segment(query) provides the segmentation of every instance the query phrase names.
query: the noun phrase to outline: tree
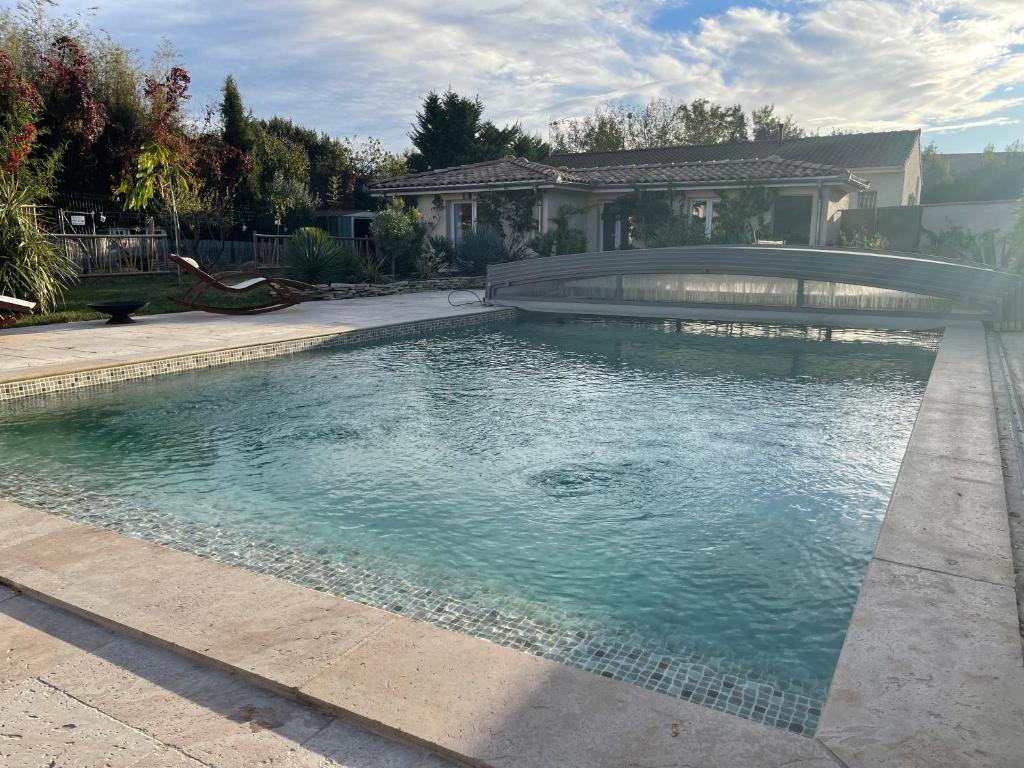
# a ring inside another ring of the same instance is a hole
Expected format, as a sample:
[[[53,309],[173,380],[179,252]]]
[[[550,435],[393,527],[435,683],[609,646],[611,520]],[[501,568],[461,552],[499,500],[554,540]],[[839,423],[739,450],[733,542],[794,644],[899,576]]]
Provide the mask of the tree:
[[[571,118],[552,122],[549,127],[550,140],[554,151],[562,153],[615,151],[627,148],[627,119],[625,115],[626,108],[621,106],[596,107],[593,114],[579,118]],[[669,139],[663,137],[664,145],[668,145]]]
[[[146,77],[145,92],[148,101],[152,120],[147,138],[139,149],[134,170],[127,172],[114,192],[125,197],[125,208],[140,210],[147,208],[154,201],[161,203],[172,212],[175,251],[179,250],[180,223],[179,218],[179,202],[193,204],[198,198],[191,171],[192,165],[191,145],[179,131],[183,102],[189,99],[190,76],[186,70],[173,65],[162,77]]]
[[[922,150],[922,203],[929,203],[1015,199],[1024,194],[1024,153],[1019,142],[1008,144],[1003,152],[998,152],[992,144],[986,146],[980,156],[980,162],[972,163],[969,157],[954,166],[950,158],[942,154],[932,142]]]
[[[251,126],[251,121],[245,110],[239,90],[233,76],[228,75],[222,88],[222,99],[220,107],[220,113],[223,124],[222,136],[225,143],[236,148],[243,153],[247,153],[251,151],[253,144],[253,134]]]
[[[557,152],[613,151],[631,149],[646,149],[689,144],[709,144],[730,141],[744,141],[748,139],[748,121],[741,105],[725,106],[699,98],[688,103],[658,98],[639,108],[623,104],[598,106],[591,115],[553,122],[550,127],[551,142]]]
[[[371,223],[371,230],[378,249],[390,263],[390,270],[393,277],[399,271],[404,272],[412,268],[421,251],[421,243],[428,230],[417,207],[408,207],[402,199],[396,198],[389,201],[385,208],[377,212]]]
[[[442,94],[432,91],[427,94],[409,136],[416,150],[408,157],[409,170],[422,171],[496,159],[512,154],[542,160],[549,154],[549,147],[540,137],[527,134],[518,123],[502,128],[482,119],[484,107],[480,99],[461,96],[448,89]]]
[[[779,139],[779,132],[781,127],[783,139],[798,138],[805,136],[805,131],[796,125],[791,114],[781,118],[775,114],[775,104],[768,104],[751,111],[751,122],[753,126],[753,139],[759,141]]]
[[[319,201],[310,190],[310,161],[308,153],[300,143],[280,135],[260,122],[255,127],[255,139],[252,153],[251,194],[261,213],[273,216],[276,223],[281,224],[288,218],[292,228],[308,223]]]
[[[41,142],[49,153],[61,151],[64,157],[59,173],[63,184],[74,179],[77,184],[83,179],[92,180],[96,174],[96,158],[91,149],[106,127],[107,120],[106,109],[95,93],[91,65],[79,43],[68,35],[61,35],[54,39],[42,59],[42,69],[39,75],[39,85],[45,105],[40,122]]]
[[[685,144],[711,144],[729,141],[747,141],[746,117],[740,104],[727,107],[711,102],[706,99],[696,99],[689,104],[679,105],[677,119],[681,124],[681,131]]]

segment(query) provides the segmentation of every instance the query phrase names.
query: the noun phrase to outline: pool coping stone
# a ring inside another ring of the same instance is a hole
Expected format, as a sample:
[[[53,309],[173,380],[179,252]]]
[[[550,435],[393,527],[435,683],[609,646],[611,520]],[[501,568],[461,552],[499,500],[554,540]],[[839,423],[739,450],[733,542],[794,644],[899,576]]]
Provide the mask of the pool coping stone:
[[[1024,750],[1024,669],[1015,598],[1009,529],[985,331],[980,323],[963,323],[946,329],[831,683],[816,737],[850,768],[1019,768]]]
[[[375,730],[475,766],[571,766],[674,765],[685,759],[703,766],[766,768],[794,764],[835,768],[835,760],[817,741],[407,618],[214,561],[7,503],[0,504],[0,528],[26,524],[35,530],[15,543],[0,542],[0,583],[105,626],[231,671],[268,688],[351,718]]]

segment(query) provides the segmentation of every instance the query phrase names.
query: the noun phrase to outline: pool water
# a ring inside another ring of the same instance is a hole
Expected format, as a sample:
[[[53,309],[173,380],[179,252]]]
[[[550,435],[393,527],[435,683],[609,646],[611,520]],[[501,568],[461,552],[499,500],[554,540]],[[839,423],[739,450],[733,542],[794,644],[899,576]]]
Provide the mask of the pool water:
[[[781,681],[823,697],[834,667],[935,355],[937,336],[670,321],[523,316],[515,321],[366,346],[317,352],[0,406],[0,473],[19,479],[2,490],[9,495],[34,482],[57,483],[341,563],[352,562],[442,594],[524,612],[532,619],[592,630],[665,652],[695,649],[757,680]]]

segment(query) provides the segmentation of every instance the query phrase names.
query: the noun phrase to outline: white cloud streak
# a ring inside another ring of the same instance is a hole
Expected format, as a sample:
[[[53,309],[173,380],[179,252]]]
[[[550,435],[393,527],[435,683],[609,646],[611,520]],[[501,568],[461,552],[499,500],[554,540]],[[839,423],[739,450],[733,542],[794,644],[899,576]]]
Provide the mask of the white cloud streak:
[[[281,114],[336,134],[379,135],[395,149],[405,146],[408,127],[425,91],[449,87],[482,97],[491,118],[499,122],[518,120],[531,129],[543,131],[551,118],[579,115],[608,100],[640,102],[659,96],[687,99],[701,96],[750,108],[770,101],[805,125],[826,131],[833,127],[870,130],[918,127],[939,131],[1013,123],[1024,107],[1024,15],[1017,0],[968,3],[961,0],[808,0],[776,3],[774,8],[728,7],[682,31],[652,29],[651,21],[665,0],[548,0],[482,3],[465,0],[312,0],[229,2],[170,0],[149,4],[143,14],[138,1],[113,0],[100,6],[96,21],[145,51],[166,35],[181,49],[195,79],[199,100],[214,97],[222,77],[230,72],[237,77],[248,103],[259,115]]]

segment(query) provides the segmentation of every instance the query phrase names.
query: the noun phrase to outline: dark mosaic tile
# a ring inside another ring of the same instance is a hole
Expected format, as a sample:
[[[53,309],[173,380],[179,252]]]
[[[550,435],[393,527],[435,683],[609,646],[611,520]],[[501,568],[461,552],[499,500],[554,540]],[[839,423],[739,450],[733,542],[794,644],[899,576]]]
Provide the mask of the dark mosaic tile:
[[[454,630],[624,682],[803,735],[812,735],[817,725],[823,701],[794,681],[765,682],[724,661],[715,666],[703,662],[705,656],[696,652],[660,652],[629,644],[594,631],[532,620],[521,613],[523,606],[497,607],[442,594],[371,569],[354,557],[351,563],[320,558],[269,543],[250,540],[234,532],[85,492],[75,491],[41,478],[7,472],[0,474],[0,494],[19,503],[113,531],[233,565]]]

